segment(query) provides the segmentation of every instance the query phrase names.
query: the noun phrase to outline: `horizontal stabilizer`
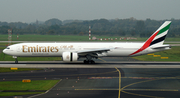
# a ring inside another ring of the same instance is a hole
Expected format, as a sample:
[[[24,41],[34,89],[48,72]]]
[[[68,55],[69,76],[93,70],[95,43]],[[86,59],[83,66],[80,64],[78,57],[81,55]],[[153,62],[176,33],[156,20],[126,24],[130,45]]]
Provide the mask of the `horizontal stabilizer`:
[[[171,48],[171,46],[169,45],[161,45],[163,46],[153,47],[150,48],[154,49],[160,49]]]

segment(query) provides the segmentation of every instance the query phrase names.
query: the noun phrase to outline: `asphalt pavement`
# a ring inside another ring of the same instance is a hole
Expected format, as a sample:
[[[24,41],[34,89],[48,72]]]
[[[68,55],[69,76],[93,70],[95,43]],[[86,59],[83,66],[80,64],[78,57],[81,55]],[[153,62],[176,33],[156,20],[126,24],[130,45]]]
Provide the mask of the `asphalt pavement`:
[[[119,72],[114,68],[56,68],[54,69],[43,69],[39,71],[20,72],[12,73],[1,73],[0,76],[1,81],[9,81],[13,80],[20,81],[23,79],[39,80],[56,79],[60,80],[60,82],[48,92],[41,95],[36,96],[32,95],[27,96],[23,96],[21,97],[36,98],[94,98],[118,98],[119,92],[119,85],[120,87],[120,97],[123,98],[147,98],[151,97],[164,98],[179,98],[180,96],[180,69],[174,68],[157,68],[159,69],[151,68],[152,69],[146,68],[119,68],[121,75],[122,76],[119,76]],[[5,97],[8,98],[13,98],[13,96],[9,97]],[[119,81],[120,78],[120,83]]]
[[[122,58],[119,63],[114,64],[117,66],[110,67],[92,68],[94,67],[88,68],[90,67],[84,68],[66,68],[68,67],[60,68],[53,68],[54,65],[58,66],[62,63],[56,62],[57,63],[49,62],[48,64],[49,68],[47,67],[41,68],[41,70],[35,71],[18,72],[12,73],[0,73],[0,81],[21,81],[22,79],[41,80],[59,80],[59,83],[49,90],[44,92],[45,93],[37,95],[33,95],[17,96],[20,98],[180,98],[180,68],[165,68],[168,66],[180,66],[178,62],[171,62],[167,63],[159,62],[156,63],[152,62],[146,62],[134,63],[140,61],[133,61],[133,59],[129,61],[130,58]],[[107,62],[99,63],[95,65],[87,65],[90,66],[112,66],[114,63],[111,62],[118,62],[119,58],[113,58],[114,61],[110,62],[107,57]],[[163,68],[151,68],[147,67],[135,68],[134,67],[130,68],[124,68],[121,66],[146,66],[150,64],[149,66],[167,66]],[[29,62],[25,63],[30,63],[35,66],[39,64],[41,66],[45,65],[45,63]],[[71,65],[75,65],[88,66],[81,63],[76,63]],[[6,98],[14,98],[14,95],[9,97],[3,97]],[[121,63],[125,61],[126,59],[126,63]],[[70,64],[63,64],[67,66]]]

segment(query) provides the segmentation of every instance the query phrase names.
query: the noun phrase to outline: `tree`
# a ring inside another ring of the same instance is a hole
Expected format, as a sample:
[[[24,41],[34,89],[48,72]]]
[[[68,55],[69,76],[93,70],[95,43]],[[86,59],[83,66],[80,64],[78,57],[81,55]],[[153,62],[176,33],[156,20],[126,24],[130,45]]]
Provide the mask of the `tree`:
[[[138,33],[142,33],[145,28],[145,26],[144,21],[140,20],[141,21],[137,21],[136,24],[135,29]]]
[[[54,25],[62,25],[62,21],[58,19],[54,18],[52,19],[50,19],[46,21],[45,22],[44,24],[49,26]]]
[[[46,33],[49,35],[51,35],[55,34],[54,30],[50,30]]]
[[[85,34],[82,32],[80,32],[79,35],[82,36]]]

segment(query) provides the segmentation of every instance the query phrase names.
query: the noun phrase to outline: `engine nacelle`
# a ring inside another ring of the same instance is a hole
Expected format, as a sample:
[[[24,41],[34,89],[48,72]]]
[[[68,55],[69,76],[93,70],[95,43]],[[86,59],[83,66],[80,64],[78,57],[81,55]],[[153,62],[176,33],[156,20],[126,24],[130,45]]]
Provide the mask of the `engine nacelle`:
[[[62,56],[63,61],[68,62],[77,61],[78,59],[78,54],[73,52],[64,52],[63,51]]]

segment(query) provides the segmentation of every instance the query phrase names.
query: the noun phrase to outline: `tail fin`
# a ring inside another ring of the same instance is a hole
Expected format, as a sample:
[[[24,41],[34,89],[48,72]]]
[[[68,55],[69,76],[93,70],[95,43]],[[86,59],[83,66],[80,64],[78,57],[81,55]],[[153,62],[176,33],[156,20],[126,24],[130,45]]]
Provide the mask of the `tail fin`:
[[[155,47],[163,45],[164,41],[165,38],[169,29],[171,22],[172,21],[166,21],[155,31],[157,32],[155,32],[151,35],[152,36],[148,38],[145,42],[143,46],[138,50],[131,54],[129,55],[132,55],[142,51],[151,46]]]
[[[172,21],[166,21],[160,26],[162,27],[159,27],[156,31],[155,33],[154,31],[154,33],[145,43],[149,40],[150,40],[149,44],[150,42],[149,46],[154,46],[155,47],[156,46],[163,45],[164,41],[165,38],[168,32],[171,22]]]

